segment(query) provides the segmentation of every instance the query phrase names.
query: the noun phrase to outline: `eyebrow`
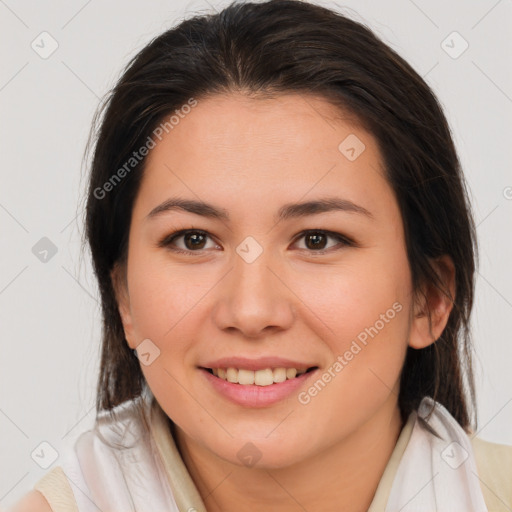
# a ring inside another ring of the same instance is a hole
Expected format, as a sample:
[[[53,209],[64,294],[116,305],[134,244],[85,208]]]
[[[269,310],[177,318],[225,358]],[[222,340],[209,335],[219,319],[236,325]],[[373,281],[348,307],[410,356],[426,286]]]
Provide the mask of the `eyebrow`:
[[[289,203],[284,205],[278,210],[276,218],[280,221],[292,218],[298,218],[333,211],[342,211],[350,213],[358,213],[373,219],[373,215],[367,209],[346,199],[335,197],[327,197],[311,201],[299,203]],[[166,212],[180,210],[213,219],[228,221],[230,220],[228,212],[224,209],[215,206],[206,202],[180,198],[170,198],[154,208],[146,217],[148,219],[154,218]]]

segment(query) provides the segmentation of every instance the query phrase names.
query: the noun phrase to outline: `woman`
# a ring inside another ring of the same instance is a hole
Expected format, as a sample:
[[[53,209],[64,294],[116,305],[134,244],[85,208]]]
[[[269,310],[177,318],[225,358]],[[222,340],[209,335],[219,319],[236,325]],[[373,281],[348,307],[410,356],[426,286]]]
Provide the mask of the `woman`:
[[[431,90],[410,66],[365,27],[327,9],[295,0],[275,0],[261,3],[232,4],[217,15],[194,17],[156,38],[133,59],[107,101],[95,144],[87,207],[87,235],[101,292],[103,312],[103,345],[95,429],[84,433],[62,464],[43,476],[17,510],[66,510],[293,511],[492,511],[512,508],[512,448],[482,441],[473,435],[474,398],[469,329],[476,256],[475,232],[463,177],[445,117]]]

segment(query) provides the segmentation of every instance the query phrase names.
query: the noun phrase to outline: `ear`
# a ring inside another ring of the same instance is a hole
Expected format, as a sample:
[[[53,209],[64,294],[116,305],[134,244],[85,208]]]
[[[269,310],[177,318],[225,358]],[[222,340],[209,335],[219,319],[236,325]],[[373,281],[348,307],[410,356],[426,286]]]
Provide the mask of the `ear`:
[[[131,349],[135,349],[136,345],[132,318],[130,304],[126,275],[126,264],[122,263],[116,262],[110,274],[113,288],[115,294],[119,312],[123,326],[125,337]]]
[[[433,343],[440,337],[447,323],[453,307],[453,302],[455,298],[455,268],[452,259],[447,254],[432,261],[432,264],[439,278],[444,293],[433,283],[426,283],[416,295],[414,303],[413,314],[409,342],[409,346],[416,349],[424,348]]]

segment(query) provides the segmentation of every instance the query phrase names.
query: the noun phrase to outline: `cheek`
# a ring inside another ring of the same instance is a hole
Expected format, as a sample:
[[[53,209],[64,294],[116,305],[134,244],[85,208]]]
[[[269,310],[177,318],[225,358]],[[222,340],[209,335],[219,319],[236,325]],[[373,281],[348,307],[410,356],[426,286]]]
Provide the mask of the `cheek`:
[[[197,326],[199,322],[194,320],[194,313],[199,312],[198,302],[204,292],[194,286],[195,280],[190,281],[190,276],[175,266],[170,266],[160,258],[159,262],[148,250],[139,250],[134,246],[128,266],[128,281],[133,327],[139,343],[147,338],[157,347],[152,349],[158,355],[150,365],[141,364],[141,369],[152,392],[169,416],[180,423],[190,417],[200,416],[200,411],[195,409],[197,405],[190,397],[183,385],[189,377],[187,373],[187,355],[193,345],[193,340],[197,339]]]
[[[185,267],[178,265],[170,265],[162,253],[154,254],[146,248],[141,248],[133,246],[128,268],[128,282],[130,297],[131,310],[134,326],[139,336],[155,339],[156,343],[162,343],[167,339],[171,338],[190,323],[190,315],[201,297],[209,286],[207,282],[185,271]]]
[[[326,444],[353,431],[370,419],[383,404],[399,393],[399,381],[407,348],[407,342],[410,325],[407,297],[390,292],[388,287],[364,286],[360,282],[357,291],[347,297],[342,294],[338,294],[338,316],[332,316],[331,327],[335,334],[330,333],[323,341],[329,344],[331,359],[315,380],[297,396],[297,408],[301,417],[322,418],[322,421],[312,421],[308,423],[308,432],[311,438],[324,439]],[[353,300],[357,296],[361,302],[361,307]]]
[[[342,266],[318,268],[314,273],[303,272],[300,277],[293,278],[293,289],[304,305],[302,319],[309,319],[310,327],[318,333],[320,338],[329,344],[332,352],[339,354],[345,352],[353,340],[358,338],[363,342],[377,331],[381,340],[388,338],[398,341],[406,338],[408,323],[408,310],[411,293],[407,259],[398,253],[387,262],[382,258],[366,258],[356,255],[353,260]]]
[[[319,414],[328,411],[336,421],[341,421],[346,410],[358,410],[362,416],[369,414],[388,396],[397,383],[404,361],[410,327],[411,285],[408,262],[404,251],[397,251],[391,254],[382,252],[377,258],[358,259],[349,267],[337,272],[326,270],[326,279],[321,279],[316,294],[309,293],[312,287],[310,282],[302,280],[301,297],[307,297],[307,305],[316,315],[311,317],[312,326],[330,349],[331,361],[327,362],[330,374],[324,376],[329,382],[325,387],[320,383],[302,398],[316,402],[313,407]],[[331,407],[334,402],[338,407]]]

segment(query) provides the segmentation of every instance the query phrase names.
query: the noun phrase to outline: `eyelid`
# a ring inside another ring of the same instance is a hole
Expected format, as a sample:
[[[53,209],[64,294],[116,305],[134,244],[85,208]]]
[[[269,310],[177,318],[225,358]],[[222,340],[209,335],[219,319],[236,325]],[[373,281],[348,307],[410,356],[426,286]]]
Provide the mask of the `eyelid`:
[[[185,229],[180,229],[173,232],[163,237],[158,243],[158,247],[163,248],[167,248],[178,238],[184,236],[189,233],[196,233],[204,235],[213,240],[214,240],[211,234],[204,230],[195,228],[189,228]],[[200,253],[207,249],[202,249],[195,251],[173,248],[169,249],[176,252],[187,253]]]
[[[348,237],[340,233],[324,229],[318,228],[320,229],[308,229],[301,232],[295,237],[294,242],[295,243],[304,237],[309,234],[314,234],[319,233],[323,234],[328,237],[338,240],[338,242],[343,244],[343,246],[356,246],[355,242]],[[336,250],[336,246],[326,249],[314,250],[302,249],[311,254],[324,254],[332,252]]]
[[[157,245],[161,248],[167,248],[174,252],[185,254],[200,254],[209,249],[200,249],[195,251],[176,248],[169,248],[172,242],[181,237],[189,233],[197,233],[205,236],[211,239],[216,243],[214,237],[208,232],[204,230],[196,228],[188,228],[174,231],[161,239]],[[296,235],[292,243],[294,244],[299,240],[309,234],[315,234],[319,233],[331,238],[335,239],[344,246],[356,246],[355,242],[347,236],[340,233],[324,229],[319,228],[317,229],[308,229],[302,231]],[[308,249],[300,249],[314,255],[322,255],[336,250],[335,246],[327,249],[312,250]]]

